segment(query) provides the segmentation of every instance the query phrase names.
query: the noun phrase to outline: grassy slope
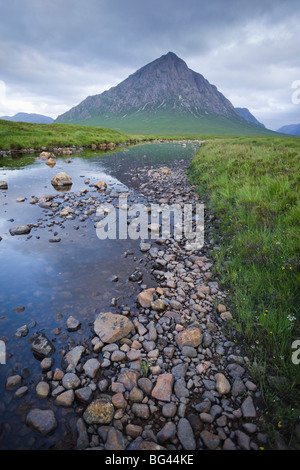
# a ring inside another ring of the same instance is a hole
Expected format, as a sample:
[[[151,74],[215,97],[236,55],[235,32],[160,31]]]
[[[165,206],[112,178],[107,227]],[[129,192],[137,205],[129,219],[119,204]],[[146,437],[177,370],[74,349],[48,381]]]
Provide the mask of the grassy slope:
[[[208,140],[199,150],[191,165],[191,180],[198,185],[199,194],[207,196],[209,208],[217,215],[219,239],[215,242],[220,248],[214,250],[215,270],[222,284],[229,291],[234,319],[234,329],[240,333],[239,343],[243,343],[251,360],[252,375],[260,382],[269,411],[268,422],[272,424],[272,434],[279,430],[289,442],[293,437],[294,425],[300,411],[300,365],[293,364],[291,359],[293,351],[292,346],[293,341],[300,338],[300,327],[298,290],[300,283],[299,246],[299,230],[300,208],[299,198],[300,138],[245,138]]]
[[[130,136],[124,134],[113,130],[96,127],[77,126],[66,124],[35,124],[0,120],[0,150],[20,149],[29,148],[39,148],[43,146],[69,146],[73,145],[78,146],[89,146],[93,143],[113,142],[116,143],[126,142],[130,140]]]
[[[233,120],[229,120],[225,118],[213,116],[207,116],[204,118],[195,118],[192,114],[166,113],[152,114],[150,119],[148,115],[140,113],[140,114],[128,116],[124,119],[113,118],[107,119],[96,116],[88,121],[72,121],[73,124],[77,124],[89,126],[92,125],[97,125],[117,130],[121,132],[140,134],[154,134],[159,135],[163,134],[180,135],[202,134],[209,135],[217,134],[222,135],[233,135],[237,136],[244,135],[276,135],[275,133],[258,126],[245,122],[241,119]]]

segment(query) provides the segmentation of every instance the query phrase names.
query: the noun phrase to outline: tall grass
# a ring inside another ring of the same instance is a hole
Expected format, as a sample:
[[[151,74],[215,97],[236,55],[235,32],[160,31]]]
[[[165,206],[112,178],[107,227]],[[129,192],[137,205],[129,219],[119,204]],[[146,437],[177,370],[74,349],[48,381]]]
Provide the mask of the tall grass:
[[[120,143],[130,141],[130,136],[113,130],[99,127],[94,127],[80,126],[65,124],[36,124],[20,122],[15,122],[0,120],[0,150],[16,150],[32,148],[36,149],[44,146],[49,147],[59,146],[64,147],[75,145],[84,147],[102,143]]]
[[[199,193],[207,198],[209,208],[216,214],[218,222],[218,249],[214,249],[215,269],[222,284],[230,293],[234,317],[233,324],[252,361],[252,372],[260,383],[268,410],[268,423],[272,424],[272,429],[281,432],[289,442],[293,439],[294,424],[299,415],[300,405],[300,366],[292,362],[292,342],[300,338],[299,297],[300,276],[299,249],[299,227],[300,213],[299,194],[300,138],[278,139],[252,138],[238,138],[208,141],[200,148],[192,162],[190,172],[192,182],[197,184]]]

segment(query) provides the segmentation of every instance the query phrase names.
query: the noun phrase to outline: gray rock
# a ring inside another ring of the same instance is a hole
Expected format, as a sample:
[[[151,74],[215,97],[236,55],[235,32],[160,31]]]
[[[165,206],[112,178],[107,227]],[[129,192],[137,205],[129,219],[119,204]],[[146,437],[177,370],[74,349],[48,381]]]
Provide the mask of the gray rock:
[[[189,422],[186,418],[181,418],[178,423],[178,433],[177,433],[179,441],[185,450],[195,450],[196,448],[196,443],[194,435],[193,430]]]
[[[207,448],[211,450],[215,450],[220,444],[220,439],[217,435],[212,433],[212,432],[205,430],[200,433],[200,436],[204,444]]]
[[[89,445],[89,440],[87,430],[83,419],[81,418],[80,417],[77,421],[76,425],[77,433],[78,434],[76,448],[79,450],[86,449]]]
[[[83,368],[85,372],[85,373],[88,377],[93,378],[95,377],[100,367],[100,362],[95,358],[91,358],[84,364]]]
[[[239,430],[235,431],[235,433],[237,440],[237,442],[239,446],[242,450],[250,450],[250,439],[248,435],[243,432]]]
[[[13,375],[7,378],[5,388],[8,390],[12,390],[16,389],[20,386],[22,382],[22,378],[21,376],[17,374],[18,375]]]
[[[246,388],[242,380],[238,377],[234,380],[234,384],[233,382],[231,393],[233,397],[236,397],[244,394],[246,390]]]
[[[17,398],[21,398],[27,394],[28,392],[28,388],[27,386],[23,386],[19,388],[18,388],[14,394],[14,397]]]
[[[177,429],[176,430],[176,425],[172,422],[167,422],[163,427],[157,434],[157,438],[159,443],[165,443],[163,442],[168,441],[172,438],[175,437]]]
[[[87,386],[88,387],[85,387],[75,390],[75,395],[77,400],[82,403],[84,404],[88,404],[91,401],[92,397],[92,393],[93,395],[91,388]]]
[[[73,403],[74,399],[74,390],[72,389],[70,389],[58,395],[55,400],[55,405],[60,406],[67,407],[71,407]]]
[[[45,436],[49,434],[57,428],[57,422],[53,410],[42,410],[37,408],[33,408],[28,414],[26,418],[26,424],[38,432],[42,435]]]
[[[80,321],[72,316],[69,316],[66,323],[66,329],[71,332],[75,331],[79,329],[81,325]]]
[[[20,327],[16,330],[15,336],[14,334],[15,338],[26,337],[29,332],[28,326],[26,325],[24,325]]]
[[[50,391],[50,387],[48,383],[46,382],[39,382],[36,387],[36,394],[37,398],[46,399],[48,396]]]
[[[241,406],[241,409],[244,417],[247,418],[255,418],[256,416],[256,412],[252,398],[249,395],[244,401]]]
[[[66,354],[63,358],[62,362],[64,367],[66,368],[70,365],[71,365],[75,368],[80,360],[84,351],[84,347],[82,346],[76,346]]]
[[[81,382],[79,378],[76,374],[69,372],[71,373],[67,373],[63,376],[62,383],[63,387],[68,390],[77,388],[80,386]]]
[[[25,225],[21,225],[15,226],[9,229],[10,234],[13,236],[18,235],[22,235],[29,234],[31,230],[32,226],[33,225],[26,224]]]

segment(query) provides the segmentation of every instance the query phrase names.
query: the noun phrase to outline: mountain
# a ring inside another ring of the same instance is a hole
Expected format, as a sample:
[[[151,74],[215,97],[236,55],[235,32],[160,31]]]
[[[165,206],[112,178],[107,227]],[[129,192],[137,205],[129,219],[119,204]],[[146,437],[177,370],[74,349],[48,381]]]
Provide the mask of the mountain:
[[[235,109],[237,113],[247,121],[254,124],[258,125],[262,127],[265,127],[265,125],[259,122],[248,109],[249,108],[238,108],[236,107]]]
[[[290,135],[300,136],[300,124],[292,124],[290,125],[286,125],[277,130],[277,132]]]
[[[55,122],[92,125],[98,125],[125,132],[139,134],[145,133],[174,134],[221,134],[257,134],[269,132],[262,128],[247,121],[237,113],[231,102],[201,75],[188,68],[185,62],[171,51],[165,55],[144,66],[119,84],[100,94],[88,97],[78,105],[57,118]]]
[[[1,120],[6,120],[18,122],[38,123],[49,124],[55,121],[54,120],[54,119],[50,117],[38,114],[32,113],[25,113],[19,112],[21,113],[18,113],[13,116],[4,116],[0,117]]]

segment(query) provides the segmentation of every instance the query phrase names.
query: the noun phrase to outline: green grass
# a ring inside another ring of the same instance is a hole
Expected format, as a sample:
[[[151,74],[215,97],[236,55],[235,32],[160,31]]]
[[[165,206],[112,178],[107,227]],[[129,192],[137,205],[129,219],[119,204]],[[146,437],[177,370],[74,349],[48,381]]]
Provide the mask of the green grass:
[[[299,225],[300,215],[299,192],[300,138],[243,138],[206,140],[191,163],[190,172],[191,181],[198,185],[199,194],[206,198],[209,209],[216,214],[217,220],[216,230],[218,235],[214,252],[215,271],[223,287],[230,295],[234,329],[251,360],[253,377],[260,382],[268,412],[266,419],[273,433],[280,431],[289,444],[293,439],[294,425],[300,410],[300,365],[292,364],[292,342],[300,337],[299,299],[298,292],[300,283],[299,242]]]
[[[108,143],[112,142],[116,144],[130,141],[130,136],[117,131],[99,127],[91,127],[66,124],[33,124],[29,123],[0,120],[0,150],[16,150],[32,148],[36,149],[44,146],[48,147],[61,146],[59,147],[78,146],[87,147],[93,144]]]

